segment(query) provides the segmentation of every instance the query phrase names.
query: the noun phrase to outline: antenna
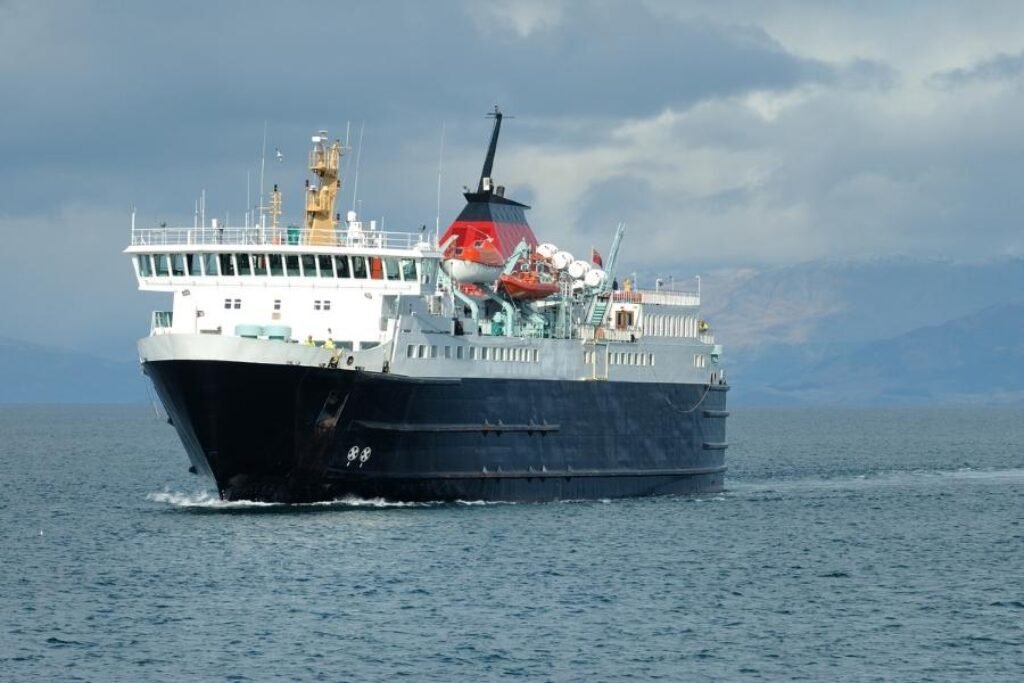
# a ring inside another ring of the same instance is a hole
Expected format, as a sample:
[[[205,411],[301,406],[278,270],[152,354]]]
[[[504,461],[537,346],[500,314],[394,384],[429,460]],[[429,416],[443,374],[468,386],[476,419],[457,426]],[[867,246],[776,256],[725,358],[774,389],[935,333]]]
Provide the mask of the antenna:
[[[360,128],[359,145],[356,153],[355,172],[353,186],[353,197],[352,210],[357,210],[358,185],[360,160],[361,156],[361,150],[363,142],[363,135],[365,122],[362,122]]]
[[[245,223],[246,228],[250,228],[251,202],[251,179],[250,181],[251,171],[247,168],[246,177],[246,200]]]
[[[260,180],[260,204],[259,208],[260,214],[260,222],[261,226],[265,226],[264,201],[264,185],[265,165],[266,149],[267,127],[267,122],[265,119],[263,130],[262,150],[261,155]]]
[[[437,195],[437,206],[435,226],[435,238],[439,231],[441,197],[442,183],[443,157],[445,141],[446,125],[443,120],[442,125],[439,159],[438,170]]]
[[[488,118],[494,118],[495,122],[490,142],[482,171],[477,192],[485,192],[485,180],[489,183],[492,176],[493,163],[503,115],[497,105],[494,106],[494,112],[487,115]]]

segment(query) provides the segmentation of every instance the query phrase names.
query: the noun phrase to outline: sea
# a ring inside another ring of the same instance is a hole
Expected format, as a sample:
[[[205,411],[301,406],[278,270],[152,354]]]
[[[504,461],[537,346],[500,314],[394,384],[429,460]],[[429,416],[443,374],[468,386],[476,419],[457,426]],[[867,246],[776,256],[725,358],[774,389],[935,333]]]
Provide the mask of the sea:
[[[866,409],[734,409],[729,420],[727,492],[710,496],[531,504],[401,504],[378,500],[345,500],[323,505],[291,506],[220,502],[205,481],[187,473],[188,461],[171,427],[149,407],[0,406],[0,681],[784,681],[1024,681],[1024,409],[988,407]]]

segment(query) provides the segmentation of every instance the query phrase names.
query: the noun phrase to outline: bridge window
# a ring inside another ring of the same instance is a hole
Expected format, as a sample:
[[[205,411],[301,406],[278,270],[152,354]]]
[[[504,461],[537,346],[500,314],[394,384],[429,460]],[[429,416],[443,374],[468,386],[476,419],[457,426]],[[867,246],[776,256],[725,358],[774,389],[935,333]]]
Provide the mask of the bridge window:
[[[299,257],[296,255],[286,255],[285,260],[287,275],[289,277],[299,277],[300,275]]]
[[[263,254],[251,254],[251,262],[253,270],[253,274],[257,276],[266,276],[268,272],[267,256]]]
[[[227,276],[232,276],[236,275],[232,254],[221,254],[219,257],[221,274]]]
[[[158,254],[154,256],[155,268],[155,274],[158,276],[169,276],[169,258],[167,254]]]
[[[327,255],[318,255],[317,259],[319,267],[319,273],[320,277],[335,277],[332,262],[331,256]]]
[[[203,255],[204,276],[219,276],[219,271],[217,254],[210,253]]]
[[[351,256],[352,273],[352,277],[359,279],[366,279],[368,276],[368,272],[365,257],[361,256]]]
[[[384,264],[384,270],[386,279],[392,281],[400,280],[400,274],[398,262],[398,259],[391,257],[383,258]]]
[[[238,273],[241,276],[249,276],[253,274],[250,265],[249,254],[236,254],[235,257],[237,261]]]
[[[370,278],[377,280],[384,279],[382,258],[377,257],[369,257],[370,269]]]
[[[283,259],[281,255],[277,254],[270,254],[268,257],[269,271],[271,276],[281,276],[284,274],[283,265]]]
[[[185,265],[185,258],[183,254],[177,253],[171,255],[171,272],[173,276],[186,276]]]
[[[339,278],[350,278],[351,274],[348,256],[334,256],[334,263],[338,279]]]
[[[401,265],[402,279],[405,281],[417,281],[416,268],[416,262],[412,259],[401,259]]]
[[[147,277],[151,275],[152,271],[152,263],[150,255],[146,254],[141,255],[137,255],[136,259],[139,275],[143,277]]]
[[[317,277],[317,267],[315,255],[301,255],[301,262],[302,272],[305,277]]]

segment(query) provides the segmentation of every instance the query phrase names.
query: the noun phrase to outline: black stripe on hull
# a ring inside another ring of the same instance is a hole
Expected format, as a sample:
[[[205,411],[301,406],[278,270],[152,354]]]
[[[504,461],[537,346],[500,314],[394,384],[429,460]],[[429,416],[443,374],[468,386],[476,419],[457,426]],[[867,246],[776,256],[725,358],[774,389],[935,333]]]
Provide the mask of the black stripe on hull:
[[[293,502],[320,501],[352,496],[408,501],[482,500],[487,501],[527,501],[605,498],[720,491],[724,484],[726,386],[588,381],[553,381],[510,379],[411,379],[396,375],[293,366],[182,360],[144,363],[196,470],[213,478],[224,498]]]

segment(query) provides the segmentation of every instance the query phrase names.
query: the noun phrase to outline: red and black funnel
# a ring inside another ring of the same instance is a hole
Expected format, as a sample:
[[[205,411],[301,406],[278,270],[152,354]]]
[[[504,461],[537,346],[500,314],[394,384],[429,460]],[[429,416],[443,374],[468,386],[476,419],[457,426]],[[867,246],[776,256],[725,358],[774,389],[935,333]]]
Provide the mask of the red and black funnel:
[[[491,174],[503,115],[496,105],[494,113],[487,115],[494,118],[495,122],[477,191],[464,193],[467,204],[439,241],[443,244],[452,236],[457,237],[452,246],[467,246],[482,239],[490,240],[497,248],[504,258],[508,258],[520,241],[525,239],[531,247],[536,247],[537,241],[525,217],[528,206],[504,197],[504,188],[493,184]]]

